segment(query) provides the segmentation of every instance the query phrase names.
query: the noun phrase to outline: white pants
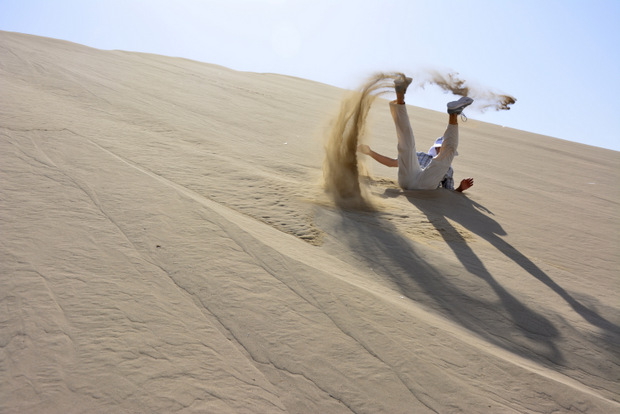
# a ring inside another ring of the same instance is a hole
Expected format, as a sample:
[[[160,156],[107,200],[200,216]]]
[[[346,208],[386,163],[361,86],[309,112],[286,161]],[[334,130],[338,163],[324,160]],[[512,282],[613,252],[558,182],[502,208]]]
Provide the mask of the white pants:
[[[406,105],[397,104],[395,100],[390,103],[390,108],[395,125],[398,139],[398,181],[401,188],[408,190],[428,190],[437,188],[451,165],[458,147],[458,125],[449,124],[445,132],[440,154],[434,158],[426,168],[422,169],[418,160],[414,137],[407,112]]]

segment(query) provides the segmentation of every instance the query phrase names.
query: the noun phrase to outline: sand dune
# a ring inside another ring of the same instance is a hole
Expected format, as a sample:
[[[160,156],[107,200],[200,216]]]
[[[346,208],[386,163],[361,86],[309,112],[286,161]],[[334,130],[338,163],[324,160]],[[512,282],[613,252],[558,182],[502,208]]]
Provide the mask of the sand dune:
[[[457,178],[474,176],[477,184],[465,195],[445,191],[403,192],[395,185],[396,171],[374,166],[369,189],[379,207],[377,212],[344,211],[334,207],[321,189],[324,131],[346,91],[310,81],[273,74],[245,73],[184,59],[118,51],[102,51],[62,41],[0,31],[0,413],[408,413],[615,412],[620,410],[620,287],[620,153],[470,120],[461,126],[460,155],[454,163]],[[380,152],[395,154],[394,132],[386,101],[378,98],[370,113],[368,138]],[[410,113],[419,144],[425,149],[444,130],[445,114],[410,106]]]

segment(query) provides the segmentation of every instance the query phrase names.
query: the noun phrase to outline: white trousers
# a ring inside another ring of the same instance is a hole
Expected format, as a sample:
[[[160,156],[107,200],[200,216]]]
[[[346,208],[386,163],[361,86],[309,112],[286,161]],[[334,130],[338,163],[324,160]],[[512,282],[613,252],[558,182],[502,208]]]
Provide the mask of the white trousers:
[[[390,108],[395,125],[398,139],[398,181],[401,188],[408,190],[428,190],[437,188],[447,172],[456,154],[458,145],[458,125],[449,124],[445,132],[440,154],[434,158],[424,170],[419,164],[414,137],[407,112],[406,105],[391,101]]]

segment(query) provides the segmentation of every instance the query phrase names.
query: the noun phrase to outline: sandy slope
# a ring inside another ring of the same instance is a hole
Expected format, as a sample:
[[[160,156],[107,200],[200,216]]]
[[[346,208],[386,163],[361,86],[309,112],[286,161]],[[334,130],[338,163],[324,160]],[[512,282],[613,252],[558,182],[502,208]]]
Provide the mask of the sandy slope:
[[[465,196],[441,190],[403,193],[394,183],[395,171],[375,167],[371,189],[381,208],[375,213],[343,212],[332,207],[320,190],[323,127],[337,109],[343,90],[280,75],[244,73],[182,59],[116,51],[102,51],[50,39],[0,31],[0,413],[149,412],[277,413],[570,412],[607,413],[620,410],[619,368],[620,154],[471,120],[461,127],[460,157],[455,161],[456,177],[475,176],[477,185]],[[394,154],[393,127],[384,101],[373,108],[370,138],[377,150]],[[445,114],[410,107],[419,142],[424,148],[443,130]]]

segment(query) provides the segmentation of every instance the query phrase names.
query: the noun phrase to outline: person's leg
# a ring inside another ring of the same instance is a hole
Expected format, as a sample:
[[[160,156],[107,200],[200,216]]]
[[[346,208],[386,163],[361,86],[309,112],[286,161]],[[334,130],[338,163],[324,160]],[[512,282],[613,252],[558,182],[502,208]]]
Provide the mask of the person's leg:
[[[456,155],[458,146],[458,114],[449,114],[449,122],[445,132],[444,132],[442,145],[438,155],[434,158],[437,160],[449,159],[450,164]]]
[[[422,172],[419,176],[418,185],[419,189],[428,190],[437,188],[450,167],[455,156],[458,145],[458,122],[457,118],[450,115],[449,123],[443,136],[443,142],[439,153]]]
[[[400,186],[405,189],[413,189],[417,176],[421,171],[417,156],[414,135],[410,123],[407,111],[404,97],[408,85],[411,81],[410,77],[395,81],[395,89],[397,97],[395,101],[390,102],[390,109],[394,122],[396,130],[398,142],[398,181]]]
[[[443,136],[443,141],[439,153],[424,170],[420,176],[419,185],[421,189],[433,189],[437,187],[450,167],[457,152],[459,139],[458,122],[458,117],[462,112],[462,110],[474,101],[470,98],[462,98],[459,100],[448,104],[449,123]]]
[[[472,104],[474,99],[467,97],[463,97],[458,100],[447,104],[447,111],[449,115],[449,122],[444,137],[441,149],[436,159],[441,160],[447,159],[451,163],[454,157],[457,153],[458,141],[458,117],[466,107]]]

